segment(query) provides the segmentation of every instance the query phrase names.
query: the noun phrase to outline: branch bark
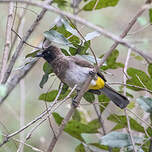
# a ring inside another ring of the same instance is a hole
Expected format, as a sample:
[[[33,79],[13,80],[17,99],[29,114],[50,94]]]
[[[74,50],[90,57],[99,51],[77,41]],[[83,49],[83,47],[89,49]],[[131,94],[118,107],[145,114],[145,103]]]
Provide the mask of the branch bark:
[[[95,25],[81,18],[76,15],[71,14],[63,11],[54,7],[48,5],[42,2],[38,2],[22,0],[0,0],[0,2],[8,2],[12,1],[13,2],[17,2],[15,1],[22,3],[28,3],[28,4],[36,6],[47,9],[48,10],[64,16],[65,16],[74,20],[81,24],[85,25],[97,31],[103,35],[104,36],[108,38],[113,40],[114,41],[127,47],[133,49],[131,50],[137,53],[143,57],[147,62],[148,60],[152,61],[152,57],[151,56],[146,54],[142,51],[138,49],[133,45],[128,43],[126,40],[121,40],[123,39],[119,37],[110,32],[107,31],[101,27]],[[147,9],[151,8],[149,4],[146,4],[141,8],[145,11]]]
[[[4,75],[6,71],[6,68],[8,60],[10,50],[11,46],[12,35],[11,30],[11,29],[13,25],[13,17],[14,11],[13,13],[14,9],[14,4],[15,3],[11,2],[9,4],[9,9],[7,21],[6,30],[6,43],[5,41],[3,56],[2,61],[2,65],[0,75],[0,82],[2,82]]]
[[[29,38],[32,33],[36,28],[39,23],[43,17],[47,10],[47,9],[44,8],[37,17],[31,26],[23,37],[16,49],[16,50],[11,59],[6,71],[4,75],[4,79],[2,80],[2,84],[5,84],[8,79],[10,75],[14,65],[19,55],[24,44],[24,42],[26,42],[28,38]],[[47,3],[47,4],[52,2],[52,0],[46,0],[45,3]],[[20,1],[15,1],[18,2]],[[29,2],[28,0],[27,2]]]

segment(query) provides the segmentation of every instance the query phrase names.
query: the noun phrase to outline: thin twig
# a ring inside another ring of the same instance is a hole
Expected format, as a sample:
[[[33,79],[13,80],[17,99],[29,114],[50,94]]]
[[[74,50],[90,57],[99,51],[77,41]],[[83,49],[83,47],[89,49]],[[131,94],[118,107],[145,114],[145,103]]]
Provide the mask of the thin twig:
[[[137,117],[140,121],[144,123],[149,127],[152,129],[152,127],[148,122],[144,120],[134,112],[127,108],[125,109]]]
[[[120,36],[121,39],[122,37],[122,39],[126,36],[127,36],[128,33],[136,22],[137,20],[145,11],[146,10],[145,5],[143,6],[138,10],[137,14],[135,14],[135,15],[128,24],[125,29]],[[101,66],[104,62],[103,61],[106,57],[107,59],[107,55],[108,57],[114,49],[119,45],[119,42],[115,42],[111,47],[109,51],[106,53],[102,59],[102,62],[101,60],[100,64]]]
[[[51,129],[54,135],[55,136],[56,136],[51,122],[49,115],[48,107],[46,101],[45,102],[45,106],[48,113],[48,121]],[[63,87],[63,83],[61,83],[58,93],[54,101],[57,101],[61,93]]]
[[[53,106],[58,102],[54,101],[54,103],[48,107],[48,109],[43,112],[38,116],[30,122],[18,130],[11,134],[7,135],[3,142],[0,144],[0,148],[2,146],[9,141],[9,139],[18,134],[24,130],[32,125],[39,120],[43,118],[43,116],[45,116],[48,112],[49,111],[50,112],[51,111]],[[75,85],[75,86],[70,92],[62,101],[57,101],[61,104],[60,105],[68,99],[69,99],[74,90],[76,89],[77,85]],[[57,107],[53,110],[55,110],[59,107]],[[47,117],[46,118],[47,120]]]
[[[146,88],[140,87],[135,85],[120,83],[122,82],[113,82],[111,83],[107,83],[110,85],[120,85],[132,87],[140,89],[146,91],[150,93],[152,93],[152,91]]]
[[[54,148],[58,139],[62,133],[63,130],[65,126],[70,119],[72,115],[77,107],[76,106],[75,107],[72,103],[71,108],[63,120],[59,128],[58,134],[57,134],[55,138],[54,136],[51,142],[47,151],[48,152],[52,152],[52,151]],[[92,79],[92,78],[90,75],[89,77],[86,81],[82,88],[78,94],[78,95],[75,99],[76,103],[77,101],[77,106],[80,104],[80,101],[83,95],[86,91]]]
[[[106,135],[106,129],[105,131],[104,121],[101,114],[99,107],[99,103],[97,99],[97,104],[93,104],[94,108],[96,113],[101,126],[103,133],[103,135]],[[108,146],[108,151],[111,152],[112,152],[112,148]]]
[[[134,18],[130,21],[127,27],[123,33],[122,32],[122,37],[124,37],[131,28],[136,21],[139,16],[143,14],[142,13],[146,10],[146,8],[144,5],[142,8],[141,6],[141,10],[140,8],[137,14],[136,14]],[[110,55],[112,50],[116,48],[119,43],[117,42],[115,42],[115,43],[105,55],[102,59],[102,62],[101,60],[100,65],[102,65],[109,55]],[[57,9],[57,10],[51,7],[49,10],[54,10],[54,12],[59,12],[61,11]],[[0,103],[6,98],[7,94],[6,95],[6,96],[1,99],[0,98]],[[84,23],[84,25],[86,25],[85,22],[87,22],[87,23],[89,22],[82,20],[84,21],[80,23]],[[96,25],[94,29],[97,30],[97,29],[100,29],[99,28],[99,27],[96,28]],[[94,28],[94,25],[91,24],[91,28],[93,26]],[[65,13],[62,15],[67,15]],[[72,18],[75,19],[75,16]],[[8,0],[4,1],[6,2]],[[11,92],[10,90],[9,94]],[[70,17],[69,15],[68,17]]]
[[[56,109],[68,99],[69,99],[71,95],[74,91],[76,87],[76,85],[70,92],[64,99],[65,100],[60,101],[54,100],[51,106],[51,109],[50,106],[48,110],[47,108],[47,116],[40,121],[35,127],[33,127],[26,137],[26,140],[28,140],[31,136],[33,132],[34,132],[36,128],[46,120],[48,116],[50,116],[52,112],[56,110]],[[58,103],[61,103],[55,108],[54,109],[54,110],[53,109],[50,113],[50,111],[54,106],[55,105]]]
[[[127,130],[130,137],[133,148],[133,151],[136,152],[135,141],[134,141],[131,129],[130,123],[130,119],[126,110],[125,108],[124,111],[124,112],[126,116],[127,123],[128,129]],[[124,73],[128,72],[127,71],[127,67],[128,67],[129,60],[131,53],[131,49],[129,49],[128,52],[127,57],[125,63],[124,69]],[[126,86],[124,86],[124,93],[125,97],[126,95],[127,90],[126,92]],[[127,81],[125,73],[124,76],[124,84],[126,84],[126,79]]]
[[[24,79],[20,81],[20,89],[21,93],[20,91],[21,98],[20,107],[20,128],[24,126],[25,116],[25,97],[26,99],[25,94],[25,86]],[[18,152],[23,152],[24,150],[24,145],[25,144],[21,143],[20,142],[19,147],[17,151]],[[23,141],[24,139],[24,132],[23,130],[20,134],[20,141]]]
[[[13,75],[7,83],[6,85],[7,89],[5,95],[6,96],[0,97],[0,105],[1,105],[11,92],[16,86],[20,81],[20,80],[26,76],[26,75],[32,68],[36,63],[38,60],[38,58],[36,58],[32,60],[29,64],[25,65],[22,69],[18,70],[18,72]]]
[[[4,48],[3,56],[2,61],[2,65],[0,75],[0,83],[1,83],[4,77],[5,71],[6,73],[6,68],[8,60],[10,48],[11,48],[11,44],[12,36],[11,29],[13,25],[13,16],[14,12],[13,14],[14,8],[14,4],[15,3],[11,2],[9,4],[9,9],[7,21],[6,30],[6,38]]]
[[[41,50],[42,48],[37,47],[30,44],[26,42],[24,42],[25,44],[33,48]],[[21,37],[14,29],[10,29],[17,35],[17,38],[18,36],[21,41],[24,39],[22,38]]]
[[[21,25],[22,25],[23,20],[24,22],[24,17],[26,13],[26,8],[28,7],[28,4],[23,5],[26,7],[24,7],[25,9],[22,9],[19,14],[17,27],[16,28],[16,32],[18,33],[20,26]],[[12,50],[15,45],[15,43],[17,39],[17,35],[15,35],[13,39],[10,51],[9,58],[11,54],[11,52]],[[17,8],[17,3],[16,1],[15,11],[14,15],[15,14],[14,18],[14,22],[12,28],[13,29],[14,29],[14,25],[16,17],[17,11],[18,6]]]
[[[6,82],[8,79],[10,75],[12,70],[17,58],[18,58],[18,57],[25,42],[29,38],[32,33],[36,28],[39,22],[40,22],[47,10],[47,9],[44,8],[37,17],[31,26],[23,37],[16,49],[16,50],[13,55],[8,66],[3,79],[2,82],[3,84],[6,83]],[[51,1],[53,0],[46,0],[44,4],[49,3],[53,2]],[[18,0],[17,2],[19,2]],[[29,2],[28,0],[27,2]]]
[[[52,11],[56,13],[70,18],[76,21],[81,24],[85,25],[97,31],[102,34],[102,35],[115,41],[115,43],[111,49],[115,48],[118,44],[121,44],[131,49],[135,52],[142,56],[147,62],[150,60],[152,61],[152,57],[151,56],[146,54],[142,51],[138,49],[133,45],[128,43],[126,40],[122,40],[123,34],[126,35],[127,32],[124,32],[122,35],[122,37],[119,37],[110,32],[107,31],[101,27],[95,25],[81,18],[76,15],[71,14],[63,11],[54,7],[47,5],[46,4],[42,2],[30,1],[31,2],[24,0],[0,0],[0,2],[8,2],[12,1],[17,2],[15,1],[22,3],[27,3],[31,5],[34,5],[39,7],[44,8],[50,11]],[[136,21],[139,16],[146,10],[150,8],[151,8],[151,6],[147,4],[142,7],[137,14],[131,21],[129,25],[127,26],[126,31],[130,29]],[[101,63],[100,66],[102,63],[101,61]],[[103,59],[104,61],[104,58]]]
[[[15,141],[23,144],[27,146],[28,147],[29,147],[33,150],[37,152],[46,152],[44,151],[43,151],[37,148],[26,143],[22,141],[15,138],[12,138],[13,141],[15,142]],[[7,135],[1,134],[5,137],[7,137]]]
[[[73,23],[69,17],[68,19],[70,22],[74,27],[79,34],[83,39],[83,40],[89,44],[90,43],[88,43],[83,35]],[[91,53],[92,53],[95,60],[95,64],[98,66],[97,58],[91,46],[89,45],[89,47],[91,51]]]

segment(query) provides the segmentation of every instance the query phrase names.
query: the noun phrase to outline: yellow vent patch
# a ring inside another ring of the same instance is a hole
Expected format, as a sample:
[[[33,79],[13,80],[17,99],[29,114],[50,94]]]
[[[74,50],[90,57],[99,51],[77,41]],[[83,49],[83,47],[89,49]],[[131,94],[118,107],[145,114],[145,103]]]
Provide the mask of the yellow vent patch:
[[[105,83],[104,84],[104,80],[100,77],[98,77],[97,80],[93,80],[91,81],[95,81],[95,85],[90,84],[89,89],[96,90],[102,89],[103,88]]]

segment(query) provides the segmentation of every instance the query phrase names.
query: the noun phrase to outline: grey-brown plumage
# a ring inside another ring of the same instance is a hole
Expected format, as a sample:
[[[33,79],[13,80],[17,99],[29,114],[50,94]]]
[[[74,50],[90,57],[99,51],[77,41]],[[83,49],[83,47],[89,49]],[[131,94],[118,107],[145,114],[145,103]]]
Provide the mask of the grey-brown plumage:
[[[60,49],[54,46],[50,46],[50,47],[44,50],[41,54],[37,54],[37,57],[42,57],[52,66],[53,70],[53,71],[62,82],[67,84],[71,88],[75,86],[76,83],[77,85],[77,90],[80,90],[84,84],[90,73],[94,71],[93,70],[94,66],[87,61],[75,56],[65,56]],[[127,106],[129,102],[127,98],[119,93],[117,92],[106,84],[105,83],[104,87],[98,90],[87,90],[96,94],[100,94],[103,93],[109,97],[116,105],[123,109],[124,108]],[[106,82],[106,80],[103,75],[100,72],[96,74],[104,80],[102,81]],[[91,81],[91,85],[95,85],[96,83],[96,78]]]

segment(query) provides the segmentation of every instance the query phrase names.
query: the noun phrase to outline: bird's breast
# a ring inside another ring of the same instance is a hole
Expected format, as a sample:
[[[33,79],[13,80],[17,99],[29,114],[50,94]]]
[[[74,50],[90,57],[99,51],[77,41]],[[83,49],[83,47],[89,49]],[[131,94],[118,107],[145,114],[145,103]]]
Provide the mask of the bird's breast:
[[[76,85],[77,85],[77,89],[80,90],[85,82],[89,75],[89,72],[93,70],[91,68],[83,67],[77,65],[73,63],[71,65],[70,63],[70,68],[67,69],[65,73],[65,77],[64,82],[72,88]]]

